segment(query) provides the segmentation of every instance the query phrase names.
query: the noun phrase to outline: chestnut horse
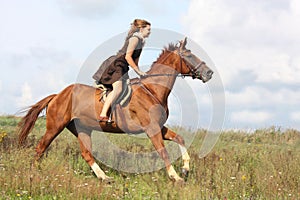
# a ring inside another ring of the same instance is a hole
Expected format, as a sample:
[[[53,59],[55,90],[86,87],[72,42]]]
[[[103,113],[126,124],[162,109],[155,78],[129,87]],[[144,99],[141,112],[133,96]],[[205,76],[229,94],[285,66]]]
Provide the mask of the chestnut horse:
[[[213,72],[208,68],[206,64],[193,54],[185,47],[187,42],[186,38],[176,46],[171,44],[163,50],[156,62],[154,62],[144,78],[131,80],[133,93],[129,102],[113,115],[113,121],[118,122],[108,125],[104,122],[98,122],[97,120],[103,105],[96,94],[103,92],[93,87],[81,84],[72,84],[59,93],[48,96],[29,108],[27,113],[20,122],[19,143],[23,144],[34,125],[40,113],[43,109],[47,108],[46,115],[46,132],[37,145],[35,159],[38,160],[58,134],[65,128],[72,132],[78,139],[80,146],[82,156],[92,169],[98,178],[104,181],[112,179],[106,175],[96,162],[92,154],[91,143],[91,134],[92,130],[96,130],[113,133],[146,133],[160,156],[164,160],[167,172],[170,178],[174,181],[181,181],[183,180],[176,172],[170,162],[163,140],[169,140],[179,144],[182,153],[183,165],[182,169],[186,177],[189,170],[189,156],[182,137],[166,127],[164,125],[168,117],[168,97],[178,75],[190,76],[194,78],[200,79],[205,82],[211,79]]]

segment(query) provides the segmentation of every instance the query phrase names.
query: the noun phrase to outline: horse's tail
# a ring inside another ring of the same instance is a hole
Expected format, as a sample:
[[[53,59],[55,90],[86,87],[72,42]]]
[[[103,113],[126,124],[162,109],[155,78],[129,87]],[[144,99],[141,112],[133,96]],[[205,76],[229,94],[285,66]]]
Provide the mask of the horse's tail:
[[[27,113],[21,120],[18,125],[19,125],[20,129],[19,130],[19,143],[20,145],[24,144],[25,141],[27,137],[33,128],[37,119],[39,115],[42,111],[56,95],[57,94],[53,94],[41,100],[29,108],[29,109]]]

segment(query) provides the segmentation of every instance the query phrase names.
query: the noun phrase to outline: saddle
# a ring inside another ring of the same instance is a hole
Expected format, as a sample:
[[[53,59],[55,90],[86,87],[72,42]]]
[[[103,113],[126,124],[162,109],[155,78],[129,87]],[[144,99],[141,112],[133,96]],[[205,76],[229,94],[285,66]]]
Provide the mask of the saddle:
[[[105,124],[110,125],[113,123],[112,118],[113,113],[115,116],[118,112],[120,114],[122,122],[123,120],[124,122],[125,118],[122,109],[122,107],[126,105],[130,100],[131,99],[132,91],[130,79],[125,80],[127,81],[123,81],[122,87],[122,92],[117,99],[113,104],[109,110],[109,119],[107,123]],[[102,84],[97,84],[97,82],[95,82],[94,87],[100,89],[101,92],[99,93],[97,92],[95,93],[96,97],[95,101],[100,101],[104,103],[106,99],[108,94],[112,91],[112,87],[107,86]],[[118,123],[116,122],[115,122],[116,124]]]

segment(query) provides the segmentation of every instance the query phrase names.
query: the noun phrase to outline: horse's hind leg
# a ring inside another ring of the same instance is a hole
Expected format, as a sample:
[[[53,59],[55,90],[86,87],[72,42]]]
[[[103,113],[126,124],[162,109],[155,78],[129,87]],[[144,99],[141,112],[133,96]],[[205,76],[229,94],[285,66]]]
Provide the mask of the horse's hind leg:
[[[182,172],[183,175],[185,180],[187,180],[187,179],[190,169],[189,167],[190,157],[185,146],[185,143],[183,138],[182,137],[171,130],[165,127],[163,127],[162,130],[162,134],[164,139],[166,140],[170,140],[176,142],[179,146],[181,151],[183,163]]]
[[[36,148],[36,154],[35,159],[36,161],[41,158],[43,154],[48,147],[51,143],[56,137],[65,127],[68,122],[68,120],[56,120],[58,119],[50,116],[52,115],[47,115],[46,122],[46,131],[44,135],[40,140]]]
[[[82,129],[78,126],[75,126],[75,122],[73,120],[67,127],[77,138],[80,146],[81,152],[81,154],[83,158],[89,165],[90,166],[97,177],[99,179],[109,183],[112,182],[112,178],[106,175],[96,162],[92,154],[92,148],[91,135],[91,131]]]

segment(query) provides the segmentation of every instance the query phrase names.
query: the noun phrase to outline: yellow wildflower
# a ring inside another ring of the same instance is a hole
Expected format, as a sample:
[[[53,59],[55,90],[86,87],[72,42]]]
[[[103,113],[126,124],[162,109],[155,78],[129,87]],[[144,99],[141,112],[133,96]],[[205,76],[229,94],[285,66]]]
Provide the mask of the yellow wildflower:
[[[0,132],[0,142],[4,141],[3,140],[3,137],[4,139],[7,135],[7,133],[6,132]]]
[[[244,182],[247,178],[244,174],[241,178]]]

